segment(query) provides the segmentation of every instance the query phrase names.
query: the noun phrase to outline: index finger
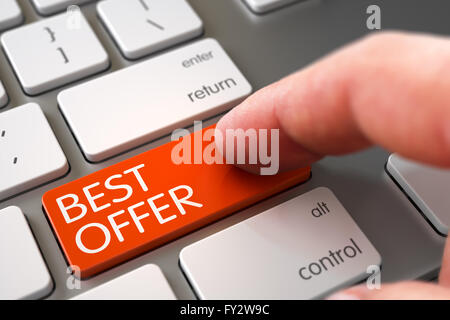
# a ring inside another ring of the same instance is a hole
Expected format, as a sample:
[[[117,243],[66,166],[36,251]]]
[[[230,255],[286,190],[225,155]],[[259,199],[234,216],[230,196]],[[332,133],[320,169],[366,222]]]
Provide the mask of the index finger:
[[[450,66],[450,42],[447,38],[428,35],[389,32],[367,37],[336,52],[308,67],[269,86],[258,91],[222,118],[217,127],[221,131],[228,129],[280,129],[280,169],[287,170],[308,165],[326,155],[339,155],[359,150],[375,144],[414,160],[438,166],[450,166],[450,75],[448,71]]]

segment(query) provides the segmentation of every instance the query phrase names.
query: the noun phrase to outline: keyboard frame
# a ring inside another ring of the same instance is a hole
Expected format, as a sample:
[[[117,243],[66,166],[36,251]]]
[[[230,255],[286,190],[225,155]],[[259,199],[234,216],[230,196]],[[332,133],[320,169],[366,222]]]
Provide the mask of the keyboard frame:
[[[385,172],[384,166],[390,153],[380,148],[372,148],[359,153],[342,157],[328,157],[313,166],[312,177],[309,181],[208,226],[142,255],[81,283],[81,290],[70,290],[65,286],[69,276],[66,262],[42,208],[41,199],[44,192],[163,144],[171,140],[167,136],[100,163],[93,164],[86,161],[57,105],[56,94],[62,90],[86,81],[82,80],[34,97],[28,96],[23,92],[2,49],[0,55],[0,77],[9,96],[9,104],[0,113],[32,101],[41,106],[70,164],[70,172],[62,178],[1,202],[0,209],[14,204],[22,209],[27,218],[54,280],[55,287],[48,299],[66,299],[74,296],[148,263],[157,264],[162,270],[177,297],[181,299],[196,299],[178,264],[179,253],[182,248],[209,235],[213,234],[285,201],[320,186],[326,186],[332,190],[382,256],[382,281],[388,282],[409,279],[435,279],[438,273],[445,238],[437,233]],[[333,50],[369,32],[366,28],[366,8],[373,2],[365,0],[312,0],[295,3],[263,15],[254,14],[241,0],[189,0],[191,5],[203,21],[205,33],[200,37],[209,37],[217,39],[256,90],[308,64]],[[450,10],[450,2],[443,0],[402,0],[394,1],[376,1],[382,8],[382,29],[401,29],[450,34],[450,26],[447,15]],[[106,71],[88,78],[92,79],[156,56],[173,48],[131,62],[124,58],[96,14],[95,2],[81,6],[84,13],[110,57],[111,65]],[[39,15],[29,0],[18,0],[24,14],[26,23],[46,18]],[[218,116],[206,121],[205,126],[217,122]]]

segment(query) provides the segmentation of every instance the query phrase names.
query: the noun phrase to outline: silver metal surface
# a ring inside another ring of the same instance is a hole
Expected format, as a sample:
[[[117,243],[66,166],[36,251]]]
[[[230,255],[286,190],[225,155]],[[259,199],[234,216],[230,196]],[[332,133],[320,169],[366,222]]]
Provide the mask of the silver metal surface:
[[[360,153],[340,158],[330,157],[313,166],[312,179],[308,182],[141,256],[81,283],[81,290],[69,290],[66,286],[67,278],[66,263],[41,207],[41,196],[48,190],[123,160],[169,141],[168,136],[99,164],[91,164],[85,160],[57,106],[56,97],[61,88],[36,97],[29,97],[24,94],[3,52],[0,52],[0,76],[10,97],[10,103],[1,112],[28,102],[36,102],[41,105],[71,165],[71,171],[63,178],[0,203],[0,209],[13,204],[20,207],[26,215],[55,281],[55,288],[49,299],[69,298],[145,264],[156,263],[163,271],[178,298],[185,299],[195,298],[178,265],[178,254],[183,247],[298,195],[320,186],[329,187],[335,194],[379,252],[383,258],[382,281],[419,278],[430,279],[435,277],[439,268],[442,251],[445,239],[436,233],[383,170],[388,156],[386,151],[376,148]],[[203,37],[211,37],[218,40],[256,90],[306,65],[334,49],[367,33],[366,24],[366,8],[374,1],[358,0],[313,0],[296,3],[265,15],[255,15],[239,0],[190,0],[191,4],[203,21],[205,30]],[[447,14],[450,10],[450,2],[443,0],[386,0],[375,2],[382,7],[382,27],[386,29],[403,29],[450,34],[450,25]],[[97,35],[109,54],[112,61],[111,68],[96,77],[134,63],[124,59],[96,15],[94,3],[81,7]],[[41,19],[28,0],[19,0],[27,22]],[[216,118],[210,120],[208,124],[216,122]]]
[[[450,222],[449,207],[450,209],[450,199],[448,196],[448,190],[450,179],[450,170],[428,166],[412,161],[406,159],[397,154],[391,154],[386,165],[386,170],[399,186],[429,221],[435,227],[436,231],[446,236],[449,230]]]

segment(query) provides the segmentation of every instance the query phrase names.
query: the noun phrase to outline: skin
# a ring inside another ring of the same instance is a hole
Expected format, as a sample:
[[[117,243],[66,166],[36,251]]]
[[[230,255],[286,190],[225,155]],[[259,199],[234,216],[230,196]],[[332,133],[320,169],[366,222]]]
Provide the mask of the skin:
[[[423,163],[446,168],[450,168],[450,72],[450,42],[448,38],[415,33],[379,32],[339,49],[308,67],[258,91],[222,118],[216,128],[225,134],[225,129],[280,129],[280,170],[284,171],[308,165],[327,155],[340,155],[358,151],[374,145],[379,145],[390,151]],[[381,290],[368,290],[363,286],[354,287],[334,294],[330,299],[450,299],[450,242],[447,241],[438,284],[419,282],[405,282],[383,285]],[[246,171],[259,172],[259,165],[241,165]]]

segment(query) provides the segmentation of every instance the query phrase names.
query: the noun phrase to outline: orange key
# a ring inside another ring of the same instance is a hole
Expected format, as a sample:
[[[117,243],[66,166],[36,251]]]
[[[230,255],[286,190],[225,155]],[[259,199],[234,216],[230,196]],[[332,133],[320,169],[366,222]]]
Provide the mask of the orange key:
[[[299,183],[307,180],[310,176],[310,167],[272,176],[260,176],[249,174],[231,165],[223,164],[185,164],[177,165],[172,162],[171,155],[173,147],[180,142],[174,141],[49,191],[43,197],[43,206],[69,264],[79,268],[81,278],[89,277],[161,245]],[[212,142],[203,143],[202,150],[208,147]],[[210,128],[204,128],[202,134]]]

